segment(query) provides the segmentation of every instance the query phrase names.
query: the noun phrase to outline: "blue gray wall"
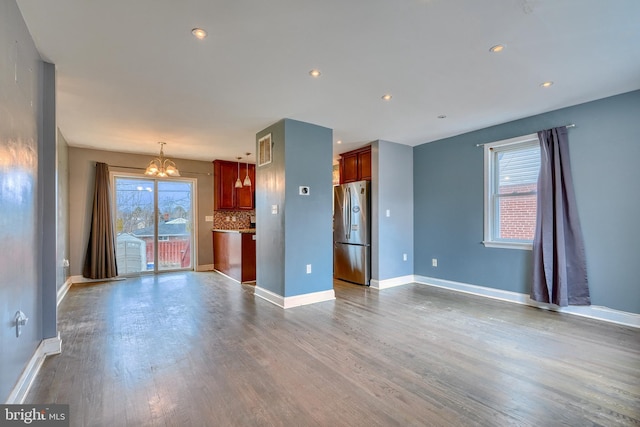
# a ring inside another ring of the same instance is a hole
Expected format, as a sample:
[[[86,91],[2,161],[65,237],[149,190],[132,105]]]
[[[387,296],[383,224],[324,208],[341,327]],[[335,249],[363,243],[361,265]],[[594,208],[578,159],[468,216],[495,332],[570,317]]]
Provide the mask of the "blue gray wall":
[[[531,251],[487,248],[482,245],[483,233],[483,150],[475,145],[532,133],[542,129],[574,123],[576,127],[569,130],[571,158],[577,203],[584,236],[592,304],[640,314],[640,281],[637,270],[640,238],[640,198],[637,193],[640,182],[640,90],[555,111],[414,147],[415,274],[528,294],[531,283]],[[431,258],[438,258],[438,268],[431,267]]]
[[[41,60],[15,1],[1,1],[0,7],[0,123],[0,230],[0,317],[0,401],[4,402],[43,337],[43,309],[50,314],[52,309],[55,313],[55,301],[43,300],[41,261],[45,255],[39,251],[43,242],[41,234],[44,230],[40,227],[38,219],[42,216],[40,185],[38,170],[44,167],[41,162],[49,163],[53,159],[41,159],[40,154],[44,149],[43,144],[55,143],[55,127],[53,141],[43,138],[42,128],[47,123],[49,127],[56,114],[50,108],[43,110],[43,93],[54,94],[56,89],[50,85],[55,79],[51,64],[44,64]],[[21,310],[30,318],[20,337],[16,338],[13,320],[16,310]],[[53,288],[44,290],[55,295],[55,280],[52,280]],[[46,329],[55,331],[55,325],[48,325]]]
[[[413,274],[414,248],[413,235],[414,219],[413,196],[414,192],[413,179],[413,147],[380,140],[372,143],[372,277],[375,281],[395,278]],[[407,254],[407,261],[403,260],[403,254]],[[386,217],[387,209],[390,215]]]
[[[271,132],[273,145],[273,160],[271,164],[256,168],[257,285],[281,296],[288,297],[333,289],[332,273],[333,269],[332,234],[332,130],[311,124],[288,119],[284,119],[257,134],[257,139]],[[299,195],[299,186],[310,186],[310,194],[306,196]],[[306,274],[306,264],[312,264],[312,274]],[[272,205],[278,205],[278,215],[271,213]]]
[[[56,253],[57,257],[56,262],[57,263],[55,276],[56,280],[56,288],[60,289],[69,277],[70,269],[63,266],[63,260],[69,260],[69,172],[68,149],[68,144],[63,135],[58,131],[57,137],[56,162],[57,160],[56,179],[57,184],[56,193],[56,207],[57,229],[56,233],[57,237]]]

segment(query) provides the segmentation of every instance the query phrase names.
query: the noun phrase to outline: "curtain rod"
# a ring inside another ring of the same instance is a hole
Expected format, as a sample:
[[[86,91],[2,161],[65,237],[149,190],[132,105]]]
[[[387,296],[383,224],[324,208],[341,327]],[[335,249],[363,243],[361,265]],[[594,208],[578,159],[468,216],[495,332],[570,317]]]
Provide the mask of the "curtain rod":
[[[575,124],[569,124],[564,126],[566,128],[572,128],[576,126]],[[487,143],[476,144],[476,147],[480,147],[485,145],[488,144],[493,143],[491,142]],[[561,127],[563,126],[558,126]]]
[[[141,170],[146,170],[146,168],[136,167],[117,165],[108,165],[111,167],[124,169]],[[205,175],[210,176],[213,174],[209,172],[208,173],[200,172],[196,172],[186,171],[180,170],[180,173],[190,174],[197,175]]]

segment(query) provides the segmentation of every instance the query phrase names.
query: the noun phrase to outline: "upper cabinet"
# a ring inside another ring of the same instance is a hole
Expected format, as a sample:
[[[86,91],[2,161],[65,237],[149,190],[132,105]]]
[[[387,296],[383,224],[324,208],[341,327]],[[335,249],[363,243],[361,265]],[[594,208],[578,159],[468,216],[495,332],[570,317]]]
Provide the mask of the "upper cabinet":
[[[340,184],[364,180],[371,180],[371,146],[367,146],[359,149],[348,152],[342,154],[340,160]]]
[[[216,160],[213,162],[214,174],[214,210],[250,210],[254,209],[255,165],[228,161]],[[247,175],[251,181],[251,185],[238,188],[235,185],[238,177],[242,183]]]
[[[243,183],[243,187],[236,189],[236,205],[238,210],[252,210],[255,206],[255,164],[244,164],[240,163],[240,179]],[[251,186],[245,186],[244,181],[247,175],[248,175],[251,182]]]

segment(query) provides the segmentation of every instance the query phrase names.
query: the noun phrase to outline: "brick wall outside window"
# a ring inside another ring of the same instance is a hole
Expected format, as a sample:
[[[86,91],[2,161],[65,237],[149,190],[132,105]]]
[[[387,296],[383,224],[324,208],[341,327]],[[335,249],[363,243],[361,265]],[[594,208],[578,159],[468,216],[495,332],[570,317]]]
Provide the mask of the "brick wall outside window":
[[[536,222],[536,194],[523,196],[500,198],[499,215],[499,221],[500,239],[533,240]],[[500,190],[501,194],[528,192],[536,190],[536,184],[522,184],[509,186],[501,185]]]

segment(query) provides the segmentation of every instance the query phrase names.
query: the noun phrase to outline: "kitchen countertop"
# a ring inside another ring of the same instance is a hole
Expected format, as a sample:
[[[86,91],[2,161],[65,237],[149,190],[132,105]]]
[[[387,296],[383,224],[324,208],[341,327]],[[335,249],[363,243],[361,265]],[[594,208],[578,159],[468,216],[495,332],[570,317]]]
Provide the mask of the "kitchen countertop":
[[[217,232],[234,233],[238,233],[251,234],[256,232],[256,231],[255,227],[251,229],[212,229],[213,232]]]

